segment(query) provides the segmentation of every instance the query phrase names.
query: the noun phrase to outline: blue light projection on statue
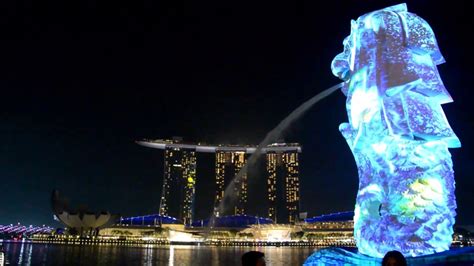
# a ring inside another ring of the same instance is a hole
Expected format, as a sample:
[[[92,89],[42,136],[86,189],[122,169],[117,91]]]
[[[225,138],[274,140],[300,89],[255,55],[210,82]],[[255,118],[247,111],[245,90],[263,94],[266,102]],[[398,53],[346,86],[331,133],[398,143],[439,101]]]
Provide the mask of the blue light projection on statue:
[[[436,65],[444,63],[444,59],[440,52],[433,32],[429,24],[417,15],[408,12],[405,3],[366,14],[351,22],[351,34],[344,41],[344,51],[335,57],[332,63],[332,72],[345,82],[342,90],[347,97],[346,104],[349,122],[340,125],[340,130],[350,147],[355,158],[360,178],[354,217],[354,235],[360,253],[375,257],[383,257],[388,251],[397,250],[408,256],[419,256],[448,250],[451,243],[456,212],[455,185],[451,156],[447,148],[460,148],[460,141],[450,127],[440,104],[453,102],[438,73]]]

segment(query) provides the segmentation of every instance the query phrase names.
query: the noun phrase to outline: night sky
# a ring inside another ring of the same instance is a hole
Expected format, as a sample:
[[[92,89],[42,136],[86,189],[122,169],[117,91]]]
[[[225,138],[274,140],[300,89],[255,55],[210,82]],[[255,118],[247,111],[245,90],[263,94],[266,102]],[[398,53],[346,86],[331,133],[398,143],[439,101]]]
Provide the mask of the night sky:
[[[1,188],[0,223],[54,224],[49,200],[51,191],[56,187],[76,204],[83,203],[96,210],[107,210],[124,216],[157,213],[163,176],[163,151],[138,146],[134,141],[144,138],[165,138],[180,136],[189,141],[203,141],[211,143],[256,144],[292,110],[317,93],[341,81],[331,74],[330,62],[342,49],[342,40],[350,33],[350,21],[365,13],[401,2],[395,1],[349,1],[265,2],[221,1],[217,2],[147,1],[10,1],[0,2],[0,170]],[[427,20],[435,31],[439,45],[447,63],[439,66],[440,75],[455,102],[443,106],[452,127],[461,140],[463,148],[452,150],[457,186],[458,224],[474,224],[474,156],[473,51],[472,36],[474,25],[473,2],[425,1],[407,1],[409,10]],[[347,120],[344,94],[337,92],[315,106],[291,127],[284,140],[303,144],[300,175],[302,208],[310,216],[338,211],[353,210],[358,184],[356,166],[348,147],[337,126]],[[196,218],[206,218],[212,207],[214,172],[214,156],[198,155]],[[263,214],[263,210],[254,210],[255,214]]]

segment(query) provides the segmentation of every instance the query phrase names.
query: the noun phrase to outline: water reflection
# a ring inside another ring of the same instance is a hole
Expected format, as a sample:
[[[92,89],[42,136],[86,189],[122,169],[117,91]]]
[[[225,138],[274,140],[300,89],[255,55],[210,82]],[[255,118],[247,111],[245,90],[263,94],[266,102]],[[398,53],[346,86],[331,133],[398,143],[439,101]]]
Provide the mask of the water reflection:
[[[25,245],[23,244],[22,243],[20,250],[19,259],[18,264],[21,265],[22,265],[23,261],[23,250]]]
[[[153,265],[153,250],[151,245],[146,245],[143,249],[143,254],[142,259],[143,257],[142,265]]]
[[[5,254],[8,261],[11,265],[167,265],[171,266],[192,265],[240,265],[240,259],[243,253],[252,250],[257,250],[265,253],[265,258],[268,265],[301,265],[309,255],[313,252],[313,248],[307,247],[220,247],[198,246],[152,246],[148,245],[140,247],[110,246],[100,245],[89,246],[46,244],[19,243],[4,243]]]
[[[169,266],[174,266],[174,247],[172,246],[170,246],[170,250],[169,261]]]

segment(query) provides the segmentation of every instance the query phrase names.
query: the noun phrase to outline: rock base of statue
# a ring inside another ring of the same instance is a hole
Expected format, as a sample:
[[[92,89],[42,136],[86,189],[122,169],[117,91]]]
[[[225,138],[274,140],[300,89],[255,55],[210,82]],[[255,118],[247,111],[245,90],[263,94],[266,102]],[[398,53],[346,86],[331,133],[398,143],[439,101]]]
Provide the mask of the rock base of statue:
[[[328,265],[381,265],[382,259],[380,258],[375,258],[364,255],[358,252],[356,248],[339,248],[331,247],[316,251],[310,256],[307,259],[303,265],[305,266]],[[447,251],[424,256],[412,257],[408,257],[407,260],[408,265],[474,265],[474,247],[465,247],[463,248],[453,248]]]

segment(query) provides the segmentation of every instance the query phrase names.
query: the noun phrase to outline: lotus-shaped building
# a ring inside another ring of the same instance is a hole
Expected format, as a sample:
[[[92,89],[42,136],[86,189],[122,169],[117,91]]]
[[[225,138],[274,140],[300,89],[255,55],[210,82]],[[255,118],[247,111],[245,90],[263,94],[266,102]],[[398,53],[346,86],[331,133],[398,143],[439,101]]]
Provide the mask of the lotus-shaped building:
[[[116,221],[119,216],[106,211],[95,212],[88,210],[84,207],[80,207],[73,209],[69,208],[67,199],[61,198],[58,190],[53,190],[51,199],[52,207],[55,218],[64,224],[69,228],[77,233],[81,235],[96,235],[99,229],[106,226],[110,225]]]

